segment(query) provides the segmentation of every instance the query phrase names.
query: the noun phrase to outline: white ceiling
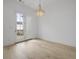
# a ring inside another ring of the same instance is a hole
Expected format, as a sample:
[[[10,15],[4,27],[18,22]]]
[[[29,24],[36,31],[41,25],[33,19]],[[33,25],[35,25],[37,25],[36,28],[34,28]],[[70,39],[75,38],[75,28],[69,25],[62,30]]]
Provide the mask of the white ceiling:
[[[40,0],[22,0],[24,4],[34,9],[36,9],[38,7],[39,1]],[[53,1],[55,0],[41,0],[41,4],[43,8],[45,8]]]
[[[42,7],[43,7],[46,12],[46,13],[53,12],[54,14],[55,10],[57,12],[58,11],[62,11],[63,10],[64,11],[69,9],[70,7],[71,9],[73,5],[74,7],[75,0],[41,0]],[[24,5],[26,5],[30,7],[35,10],[37,9],[39,2],[39,0],[22,0]]]

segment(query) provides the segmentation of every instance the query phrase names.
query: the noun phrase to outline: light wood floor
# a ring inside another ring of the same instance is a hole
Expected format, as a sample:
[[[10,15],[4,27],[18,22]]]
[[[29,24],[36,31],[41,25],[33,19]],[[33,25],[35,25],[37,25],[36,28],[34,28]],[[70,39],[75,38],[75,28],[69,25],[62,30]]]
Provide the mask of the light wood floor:
[[[18,44],[8,47],[4,47],[4,59],[76,59],[76,49],[73,47],[68,46],[56,43],[53,43],[42,40],[30,40],[25,42],[19,43]]]

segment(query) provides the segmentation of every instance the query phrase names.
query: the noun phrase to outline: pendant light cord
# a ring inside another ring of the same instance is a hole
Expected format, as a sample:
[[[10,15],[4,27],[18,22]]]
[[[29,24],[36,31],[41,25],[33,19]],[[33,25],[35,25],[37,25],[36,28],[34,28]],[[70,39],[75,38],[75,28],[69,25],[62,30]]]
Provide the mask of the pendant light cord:
[[[39,0],[39,5],[41,5],[41,0]]]
[[[39,0],[39,8],[40,10],[42,6],[41,1],[42,0]]]
[[[40,5],[41,4],[41,0],[39,0]]]

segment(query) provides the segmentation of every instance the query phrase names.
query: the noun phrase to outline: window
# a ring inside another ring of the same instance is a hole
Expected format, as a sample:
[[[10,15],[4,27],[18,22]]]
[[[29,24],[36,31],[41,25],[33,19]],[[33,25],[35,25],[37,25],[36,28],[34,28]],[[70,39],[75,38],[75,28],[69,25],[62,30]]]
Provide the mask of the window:
[[[23,14],[19,13],[17,13],[16,16],[17,17],[16,24],[16,29],[17,35],[23,35],[24,33],[23,34],[24,28],[24,23]]]

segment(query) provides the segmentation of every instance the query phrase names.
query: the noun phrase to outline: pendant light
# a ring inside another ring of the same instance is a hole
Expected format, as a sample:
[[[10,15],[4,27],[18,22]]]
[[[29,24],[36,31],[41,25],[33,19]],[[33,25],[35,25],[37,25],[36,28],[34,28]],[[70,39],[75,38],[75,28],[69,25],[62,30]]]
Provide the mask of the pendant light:
[[[39,0],[38,10],[37,8],[36,13],[36,15],[39,16],[44,16],[45,12],[42,8],[41,4],[41,0]]]

